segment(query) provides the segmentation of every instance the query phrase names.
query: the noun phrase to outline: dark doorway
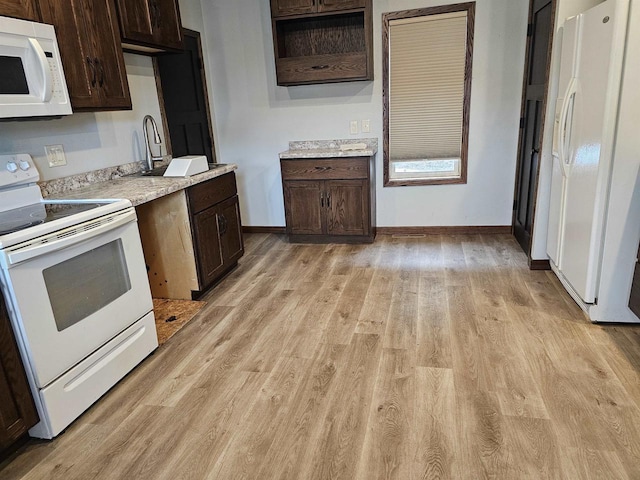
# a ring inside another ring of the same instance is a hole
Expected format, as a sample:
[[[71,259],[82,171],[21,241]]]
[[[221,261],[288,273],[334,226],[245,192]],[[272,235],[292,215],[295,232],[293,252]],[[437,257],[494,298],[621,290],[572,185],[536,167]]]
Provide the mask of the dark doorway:
[[[171,152],[174,157],[189,155],[206,155],[210,163],[215,162],[212,131],[200,37],[200,32],[184,29],[184,52],[177,54],[169,54],[158,56],[156,61],[159,92],[161,99],[161,106],[164,110],[163,118],[166,119],[166,129],[169,133]]]
[[[546,107],[546,96],[549,77],[550,57],[554,29],[556,0],[530,0],[530,18],[527,35],[528,35],[521,120],[513,220],[513,232],[518,242],[530,259],[531,243],[538,179],[540,154]]]

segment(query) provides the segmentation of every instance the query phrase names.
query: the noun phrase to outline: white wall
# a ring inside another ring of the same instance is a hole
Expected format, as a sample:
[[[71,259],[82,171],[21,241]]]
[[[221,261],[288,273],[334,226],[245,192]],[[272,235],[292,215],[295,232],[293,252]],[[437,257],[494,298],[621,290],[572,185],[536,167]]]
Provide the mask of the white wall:
[[[560,55],[562,44],[562,26],[566,18],[576,15],[602,2],[604,0],[557,0],[555,26],[555,34],[553,46],[546,112],[540,161],[536,210],[534,216],[534,227],[532,236],[531,257],[535,260],[546,260],[548,256],[546,251],[550,201],[552,169],[552,147],[555,111],[558,94],[558,78],[560,67]]]
[[[142,119],[147,114],[151,114],[160,123],[160,113],[151,58],[132,54],[125,54],[126,70],[132,98],[133,110],[129,111],[90,113],[77,113],[61,119],[42,121],[10,122],[0,123],[0,154],[19,153],[28,153],[33,156],[41,176],[42,180],[54,179],[107,167],[139,161],[144,158],[144,142],[142,136]],[[63,144],[68,163],[66,166],[49,168],[44,151],[44,145]]]
[[[276,87],[269,5],[269,1],[241,0],[201,0],[206,34],[210,71],[209,83],[212,93],[216,121],[219,161],[239,163],[238,174],[244,224],[255,226],[284,226],[284,214],[278,155],[293,140],[349,138],[349,120],[371,119],[372,133],[358,136],[382,138],[381,14],[385,12],[438,5],[457,2],[437,0],[374,0],[374,47],[375,81],[292,87]],[[472,91],[468,185],[460,185],[382,188],[382,154],[377,157],[377,186],[378,226],[389,226],[510,225],[511,221],[527,21],[528,0],[477,0]]]

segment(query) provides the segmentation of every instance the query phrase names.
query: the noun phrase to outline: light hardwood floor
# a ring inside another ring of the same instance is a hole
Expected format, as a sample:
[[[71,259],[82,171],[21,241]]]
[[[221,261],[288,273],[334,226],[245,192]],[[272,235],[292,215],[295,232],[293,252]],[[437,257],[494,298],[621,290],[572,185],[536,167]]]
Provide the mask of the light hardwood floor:
[[[529,272],[524,256],[510,236],[430,236],[423,238],[379,237],[373,245],[290,245],[280,235],[248,235],[246,254],[237,270],[206,297],[209,305],[187,326],[133,372],[53,442],[31,442],[0,471],[1,479],[343,479],[347,480],[456,478],[467,479],[640,479],[640,327],[591,325],[549,272]]]

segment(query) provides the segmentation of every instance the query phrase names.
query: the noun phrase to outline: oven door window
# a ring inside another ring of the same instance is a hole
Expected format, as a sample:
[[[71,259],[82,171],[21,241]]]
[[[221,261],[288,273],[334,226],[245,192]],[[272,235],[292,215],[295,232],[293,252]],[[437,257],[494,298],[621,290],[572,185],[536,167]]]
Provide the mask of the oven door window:
[[[58,331],[63,331],[93,314],[131,290],[131,284],[124,251],[121,239],[119,239],[89,251],[43,270],[44,279]]]
[[[21,57],[9,56],[4,56],[0,55],[0,72],[3,72],[0,76],[0,95],[29,95],[29,89],[23,63]]]

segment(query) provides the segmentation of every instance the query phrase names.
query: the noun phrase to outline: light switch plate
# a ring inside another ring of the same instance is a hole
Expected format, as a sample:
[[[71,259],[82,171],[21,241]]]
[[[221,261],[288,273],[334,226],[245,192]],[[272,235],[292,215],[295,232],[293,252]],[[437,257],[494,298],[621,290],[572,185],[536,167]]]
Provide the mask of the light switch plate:
[[[45,151],[48,161],[49,167],[54,167],[67,165],[67,162],[63,147],[63,145],[45,145]]]
[[[362,127],[361,129],[362,133],[370,133],[370,120],[368,119],[364,119],[366,120],[362,120]]]
[[[353,135],[358,134],[358,121],[356,120],[354,120],[350,122],[350,133]]]

